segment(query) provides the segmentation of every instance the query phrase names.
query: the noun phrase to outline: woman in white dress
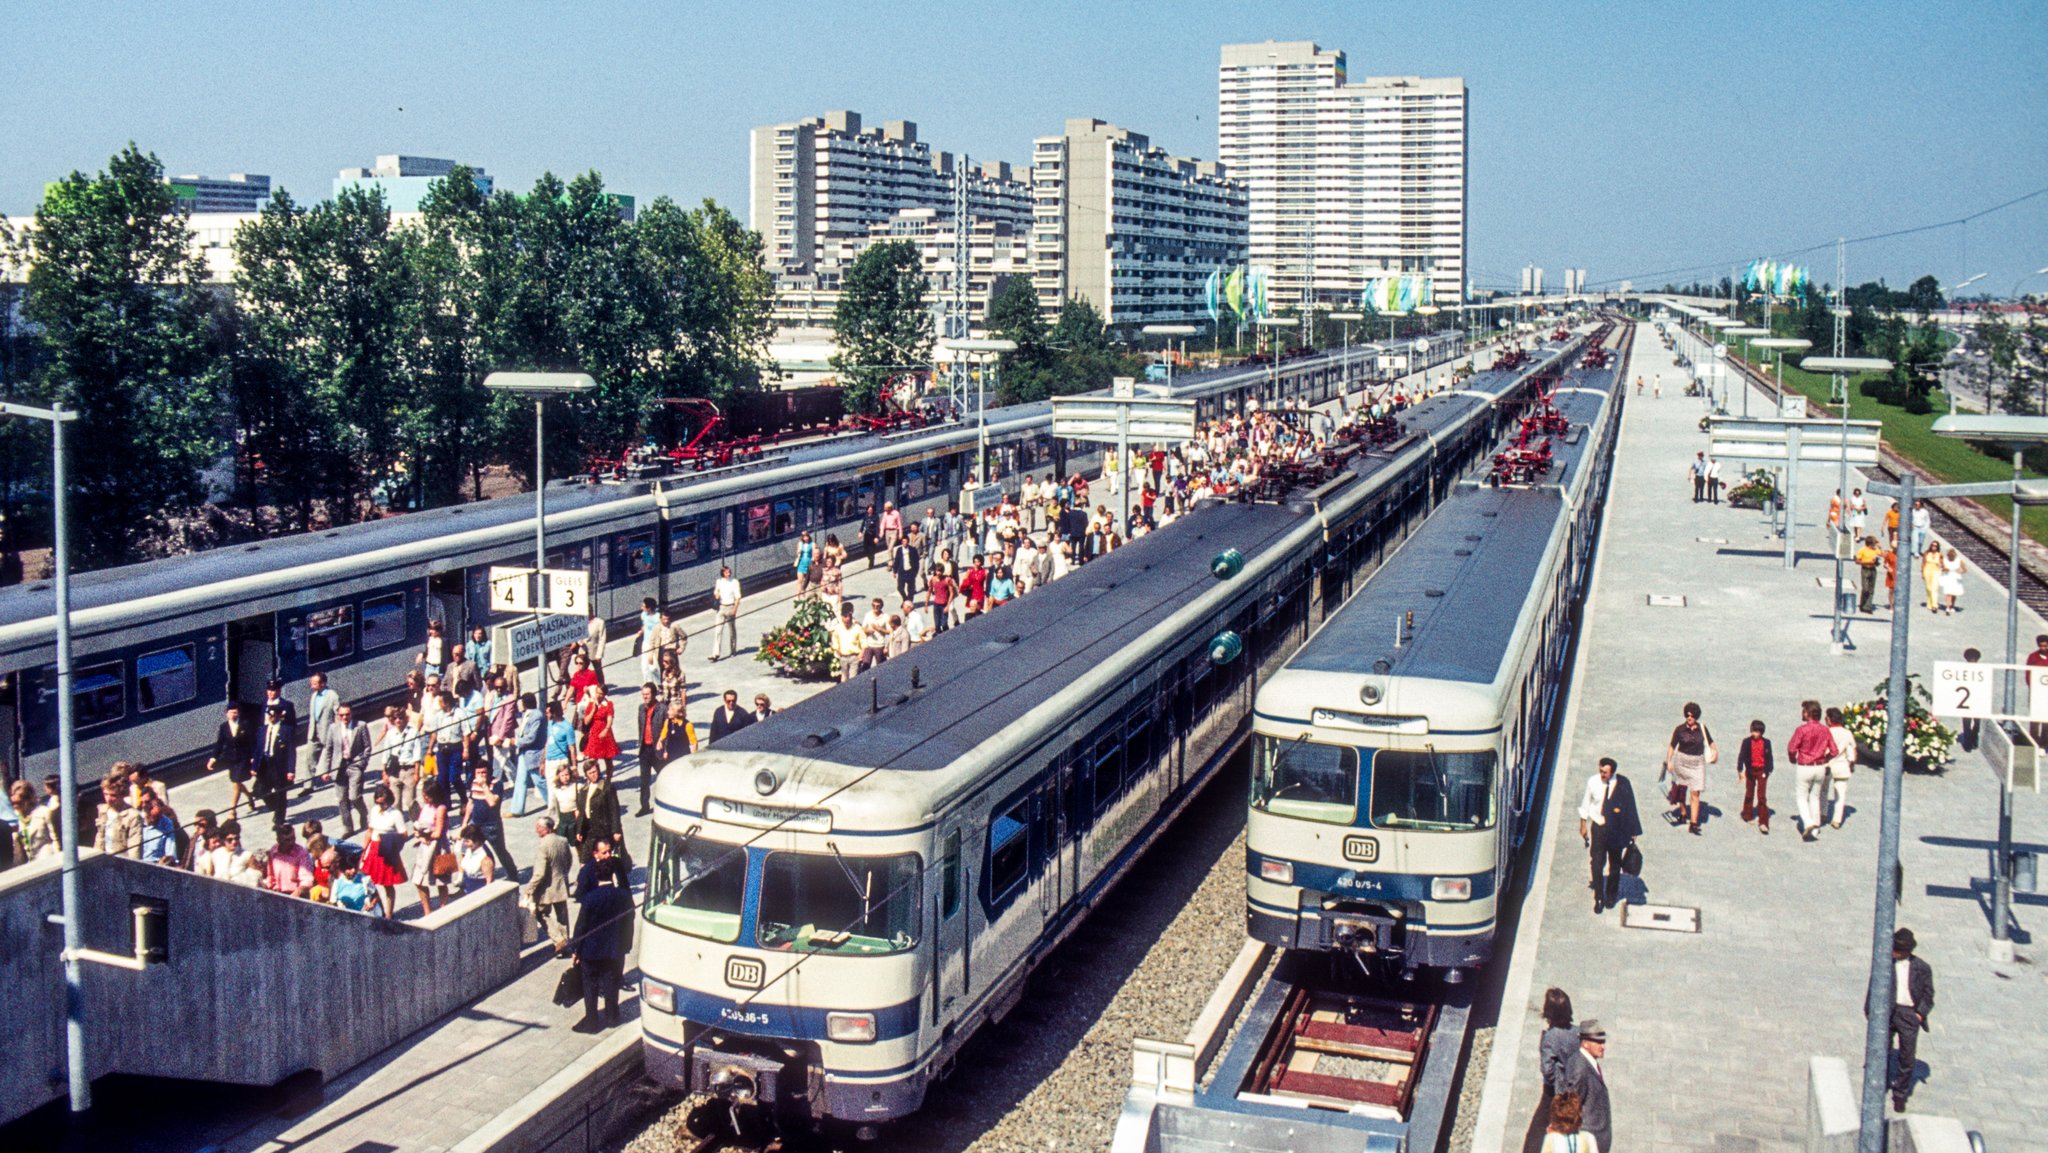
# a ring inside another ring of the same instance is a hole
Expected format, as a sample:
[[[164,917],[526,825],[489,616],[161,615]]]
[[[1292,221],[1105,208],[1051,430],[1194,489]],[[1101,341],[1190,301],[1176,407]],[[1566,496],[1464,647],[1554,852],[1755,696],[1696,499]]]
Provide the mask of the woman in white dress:
[[[1954,547],[1950,547],[1942,558],[1939,586],[1945,613],[1955,613],[1960,611],[1957,602],[1963,591],[1963,576],[1966,570],[1965,563]]]
[[[1835,747],[1835,756],[1828,763],[1829,790],[1827,799],[1832,808],[1831,828],[1841,828],[1847,812],[1846,791],[1857,756],[1855,737],[1846,726],[1842,711],[1838,708],[1828,708],[1825,715],[1827,728]]]

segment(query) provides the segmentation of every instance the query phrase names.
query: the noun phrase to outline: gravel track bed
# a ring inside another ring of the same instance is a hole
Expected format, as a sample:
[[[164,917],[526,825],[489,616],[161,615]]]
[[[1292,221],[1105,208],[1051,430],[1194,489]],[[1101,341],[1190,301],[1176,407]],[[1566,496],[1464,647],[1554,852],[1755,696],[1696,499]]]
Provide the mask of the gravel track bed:
[[[962,1054],[952,1078],[929,1093],[923,1111],[883,1130],[877,1142],[812,1142],[800,1148],[921,1153],[1014,1153],[1108,1149],[1128,1082],[1131,1041],[1140,1036],[1179,1041],[1184,1036],[1242,946],[1244,917],[1243,848],[1245,770],[1242,756],[1232,763],[1032,978],[1023,1000],[1007,1020],[983,1029]],[[675,1153],[682,1114],[678,1107],[656,1120],[621,1146],[623,1153]]]

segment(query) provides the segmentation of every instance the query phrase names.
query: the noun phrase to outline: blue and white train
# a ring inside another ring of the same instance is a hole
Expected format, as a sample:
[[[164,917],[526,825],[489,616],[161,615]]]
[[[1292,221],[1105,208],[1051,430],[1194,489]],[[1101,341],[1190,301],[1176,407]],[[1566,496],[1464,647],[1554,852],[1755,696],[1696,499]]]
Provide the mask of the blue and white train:
[[[1553,466],[1532,483],[1496,487],[1485,479],[1464,481],[1363,590],[1328,621],[1258,693],[1247,836],[1248,931],[1254,939],[1291,949],[1350,952],[1388,971],[1438,970],[1451,980],[1489,960],[1499,904],[1517,846],[1532,822],[1574,628],[1589,573],[1621,409],[1620,368],[1574,369],[1556,386],[1555,403],[1569,428],[1553,442]]]
[[[1553,346],[1521,373],[1484,373],[1402,415],[1405,436],[1283,504],[1217,503],[875,669],[725,739],[659,776],[639,958],[646,1065],[656,1081],[702,1096],[704,1117],[744,1116],[749,1127],[790,1132],[836,1122],[868,1126],[913,1112],[974,1031],[1016,1003],[1029,972],[1077,923],[1243,741],[1258,687],[1492,445],[1509,397],[1568,351]],[[1242,555],[1242,570],[1218,580],[1211,561],[1230,548]]]
[[[78,771],[89,782],[117,759],[172,766],[205,755],[226,700],[260,701],[266,680],[281,677],[303,711],[306,675],[321,672],[345,699],[366,700],[392,693],[423,643],[429,620],[443,622],[450,640],[521,618],[493,610],[487,593],[490,566],[532,564],[532,497],[514,496],[86,574],[72,580]],[[864,508],[891,500],[917,516],[927,504],[944,508],[978,465],[978,430],[970,424],[880,437],[859,437],[800,448],[761,464],[671,481],[549,487],[548,566],[588,572],[594,610],[612,620],[630,619],[646,596],[680,608],[704,603],[720,565],[731,565],[745,585],[786,576],[797,534],[835,532],[854,548]],[[54,772],[57,741],[53,600],[48,581],[0,589],[0,776]],[[1255,398],[1264,403],[1316,403],[1362,386],[1373,371],[1367,360],[1330,354],[1280,365],[1195,374],[1173,385],[1208,418]],[[1013,488],[1024,474],[1094,472],[1099,448],[1051,438],[1049,406],[1042,403],[991,410],[988,423],[988,470]],[[1437,353],[1448,359],[1460,347],[1447,339]]]

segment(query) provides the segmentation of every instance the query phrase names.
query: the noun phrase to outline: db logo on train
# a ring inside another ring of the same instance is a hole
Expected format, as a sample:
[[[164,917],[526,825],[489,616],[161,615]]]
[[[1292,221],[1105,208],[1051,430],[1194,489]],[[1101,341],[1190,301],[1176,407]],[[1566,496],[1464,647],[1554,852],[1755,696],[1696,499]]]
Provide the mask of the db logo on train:
[[[1345,836],[1342,847],[1343,856],[1350,861],[1365,863],[1373,863],[1377,861],[1379,846],[1375,837],[1361,836]]]
[[[765,965],[761,960],[749,957],[736,956],[728,958],[725,968],[725,981],[733,987],[759,989],[765,981]]]

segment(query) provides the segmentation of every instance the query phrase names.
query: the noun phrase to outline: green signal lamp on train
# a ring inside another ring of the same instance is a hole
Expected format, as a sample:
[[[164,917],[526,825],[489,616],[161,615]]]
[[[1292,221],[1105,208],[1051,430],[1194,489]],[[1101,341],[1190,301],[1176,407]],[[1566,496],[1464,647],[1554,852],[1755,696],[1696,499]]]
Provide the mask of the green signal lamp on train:
[[[1244,556],[1237,548],[1229,548],[1218,554],[1211,562],[1211,572],[1218,580],[1227,580],[1239,574],[1244,566]]]
[[[1230,630],[1226,630],[1213,637],[1208,647],[1208,654],[1213,664],[1220,666],[1227,665],[1242,655],[1245,643],[1239,634]]]

